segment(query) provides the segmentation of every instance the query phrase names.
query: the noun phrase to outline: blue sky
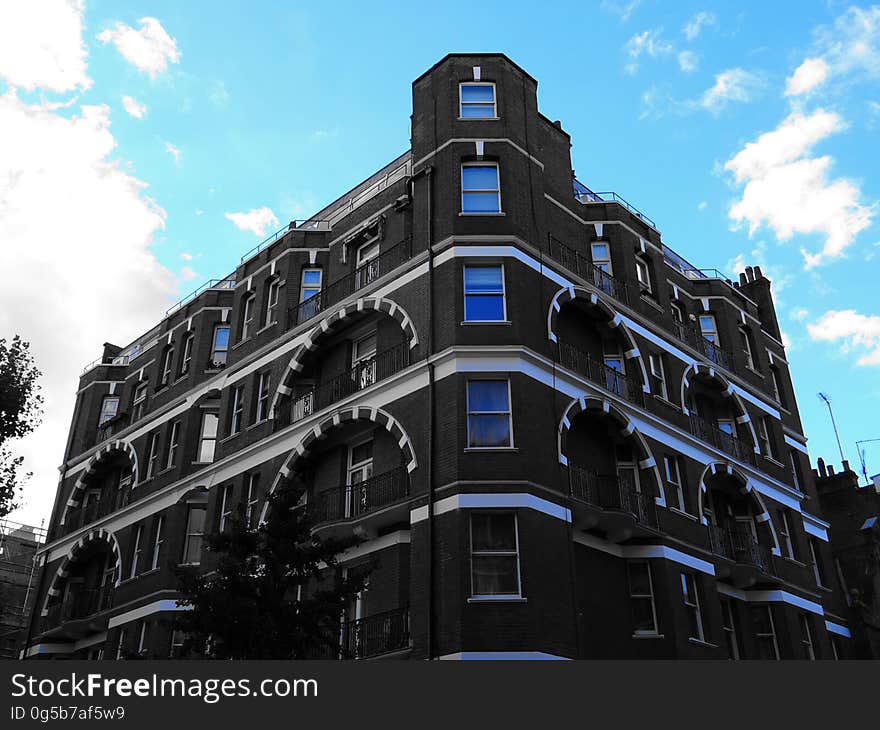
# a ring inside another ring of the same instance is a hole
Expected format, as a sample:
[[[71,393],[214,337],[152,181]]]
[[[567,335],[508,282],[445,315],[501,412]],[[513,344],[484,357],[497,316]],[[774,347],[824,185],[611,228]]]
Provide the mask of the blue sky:
[[[344,3],[45,0],[0,8],[0,245],[0,268],[13,271],[15,284],[0,294],[0,336],[17,332],[31,340],[46,377],[46,424],[20,448],[35,474],[19,519],[38,520],[49,511],[79,372],[107,340],[126,344],[157,321],[169,304],[204,281],[231,273],[242,254],[289,219],[307,217],[409,147],[410,82],[448,52],[502,51],[539,80],[539,107],[571,133],[577,177],[594,190],[614,190],[655,219],[666,242],[697,266],[729,272],[745,264],[759,264],[773,281],[811,454],[839,460],[820,389],[832,398],[847,457],[856,465],[855,440],[880,437],[874,413],[880,403],[880,306],[874,285],[880,264],[878,149],[880,111],[880,6],[830,2],[717,3],[618,0],[535,3]],[[879,442],[867,449],[869,472],[880,472]],[[59,319],[73,327],[75,343],[59,335]]]

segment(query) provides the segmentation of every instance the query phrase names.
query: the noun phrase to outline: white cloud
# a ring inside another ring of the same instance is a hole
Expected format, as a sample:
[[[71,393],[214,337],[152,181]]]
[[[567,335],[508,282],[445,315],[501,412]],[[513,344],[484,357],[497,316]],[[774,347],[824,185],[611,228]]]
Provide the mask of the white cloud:
[[[716,16],[712,13],[708,11],[700,11],[690,18],[681,31],[689,41],[695,40],[700,34],[704,27],[715,26],[717,22]]]
[[[84,0],[45,0],[41,2],[0,2],[0,77],[11,86],[31,91],[37,88],[58,92],[89,88],[93,84],[87,73],[87,50],[82,37]]]
[[[736,226],[748,222],[750,237],[764,224],[768,225],[780,241],[788,240],[795,234],[820,234],[825,236],[824,248],[816,254],[802,249],[807,269],[842,255],[860,231],[869,226],[875,209],[860,204],[860,191],[853,182],[840,178],[829,181],[828,176],[832,162],[830,157],[811,158],[806,156],[817,142],[845,127],[843,120],[836,114],[820,109],[809,115],[794,112],[774,130],[760,135],[756,141],[750,142],[725,164],[725,169],[733,172],[737,183],[745,185],[741,199],[730,207],[729,216]]]
[[[697,209],[700,213],[701,212],[705,211],[708,206],[708,204],[706,201],[702,201],[698,204]]]
[[[829,310],[817,321],[806,326],[809,334],[814,341],[841,342],[841,352],[846,354],[852,349],[868,351],[857,359],[857,365],[880,365],[880,315],[863,315],[851,309],[849,310]]]
[[[827,62],[821,58],[807,58],[787,80],[785,95],[794,96],[808,93],[824,83],[829,76],[830,68]]]
[[[179,257],[185,261],[192,261],[193,259],[193,255],[187,252],[182,252]]]
[[[681,70],[686,73],[690,73],[696,71],[698,67],[698,55],[692,51],[687,50],[679,53],[677,59]]]
[[[126,112],[137,119],[143,118],[147,112],[147,107],[140,103],[130,96],[123,96],[122,99],[123,106]]]
[[[662,38],[662,28],[647,30],[632,36],[623,48],[631,60],[625,67],[628,73],[633,74],[638,70],[639,60],[643,55],[655,58],[669,55],[674,52],[674,45]]]
[[[148,73],[152,79],[167,69],[168,63],[178,63],[181,56],[176,40],[170,36],[157,19],[145,16],[138,21],[141,27],[137,30],[121,22],[117,23],[114,28],[102,31],[96,38],[104,44],[111,42],[115,45],[120,54],[140,71]]]
[[[165,142],[165,148],[168,153],[174,158],[175,165],[180,166],[181,151],[176,146],[169,142]]]
[[[273,212],[267,207],[263,207],[253,209],[247,212],[229,213],[225,213],[225,217],[241,230],[251,232],[258,236],[265,236],[268,228],[275,229],[279,228],[279,223]]]
[[[228,104],[230,96],[228,91],[223,81],[216,81],[211,85],[211,89],[209,93],[209,99],[214,106],[218,108],[225,108]]]
[[[699,101],[701,107],[713,113],[717,113],[724,109],[729,102],[738,102],[745,103],[751,101],[764,84],[762,78],[758,75],[740,68],[730,68],[716,75],[714,85],[705,91]]]
[[[616,2],[613,0],[602,0],[601,7],[604,10],[618,16],[622,22],[626,22],[632,15],[641,3],[641,0],[631,0],[628,2]]]
[[[196,278],[197,274],[191,267],[185,266],[181,270],[180,275],[183,282],[188,282]]]
[[[861,72],[870,77],[880,77],[880,5],[874,5],[866,9],[853,6],[835,20],[833,28],[821,27],[816,31],[817,45],[835,75],[857,72]]]
[[[791,311],[790,316],[793,320],[798,321],[802,321],[809,316],[809,310],[803,307],[797,307]]]

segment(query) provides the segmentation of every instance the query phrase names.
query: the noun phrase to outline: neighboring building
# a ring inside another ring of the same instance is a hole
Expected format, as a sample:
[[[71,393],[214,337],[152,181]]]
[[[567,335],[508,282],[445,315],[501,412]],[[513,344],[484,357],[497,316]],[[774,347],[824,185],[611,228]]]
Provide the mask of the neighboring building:
[[[257,521],[266,492],[279,486],[299,458],[309,458],[314,474],[309,496],[324,535],[359,533],[369,540],[345,557],[347,565],[378,558],[367,589],[351,608],[343,635],[360,657],[778,658],[851,656],[843,600],[827,578],[834,570],[767,278],[749,266],[737,282],[695,268],[664,244],[654,222],[614,193],[595,193],[573,178],[569,134],[537,110],[537,81],[502,54],[447,55],[414,82],[411,149],[308,220],[292,223],[244,256],[234,273],[201,289],[168,311],[152,330],[124,349],[110,344],[82,376],[50,530],[29,656],[173,656],[180,641],[164,622],[175,609],[175,564],[208,564],[201,542],[239,504]]]
[[[835,574],[834,578],[843,590],[848,608],[846,615],[853,635],[852,640],[855,656],[867,659],[880,659],[880,475],[873,477],[871,484],[860,486],[858,477],[847,461],[843,461],[843,470],[836,473],[833,466],[828,465],[820,458],[814,474],[822,513],[830,523],[830,534]]]
[[[0,659],[17,659],[25,645],[28,621],[34,605],[39,571],[37,555],[38,548],[45,542],[45,529],[0,519]]]

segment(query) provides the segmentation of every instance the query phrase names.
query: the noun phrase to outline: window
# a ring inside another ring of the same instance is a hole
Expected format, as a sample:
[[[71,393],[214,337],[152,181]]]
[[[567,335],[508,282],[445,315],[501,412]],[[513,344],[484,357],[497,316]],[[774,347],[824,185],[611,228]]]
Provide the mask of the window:
[[[490,119],[497,118],[495,95],[495,85],[491,83],[478,83],[464,82],[459,85],[460,91],[460,117],[467,119]]]
[[[161,514],[157,519],[156,524],[152,554],[151,565],[151,570],[154,570],[158,568],[161,549],[164,539],[163,533],[165,517]]]
[[[258,503],[259,485],[260,473],[252,473],[248,475],[245,502],[245,524],[248,529],[252,529],[255,525],[255,521]]]
[[[236,434],[240,432],[242,427],[243,413],[243,386],[239,386],[233,390],[231,406],[231,410],[229,430],[230,435]]]
[[[664,461],[666,480],[669,487],[676,500],[676,508],[683,512],[688,512],[687,503],[681,478],[679,461],[677,457],[666,455]]]
[[[180,373],[181,377],[189,372],[192,356],[192,351],[194,340],[194,334],[191,332],[187,334],[183,344],[183,351],[181,363]]]
[[[253,321],[255,298],[255,294],[250,293],[244,297],[243,306],[242,325],[240,341],[244,341],[250,336]]]
[[[139,632],[138,647],[137,651],[140,656],[146,653],[147,646],[148,626],[147,622],[142,619],[139,623]]]
[[[98,425],[100,426],[110,421],[116,417],[118,413],[119,405],[120,400],[118,396],[105,396],[102,402]]]
[[[761,450],[764,455],[769,458],[774,458],[774,454],[770,437],[771,430],[769,421],[769,417],[765,417],[761,418],[758,424],[758,436],[761,443]]]
[[[346,485],[352,485],[362,483],[371,477],[373,473],[373,440],[368,440],[349,448],[347,476]]]
[[[668,394],[662,356],[660,355],[649,354],[649,363],[651,372],[655,380],[656,395],[658,395],[665,400],[668,400]]]
[[[785,556],[791,559],[796,559],[796,556],[791,534],[791,527],[789,517],[786,510],[778,510],[779,534],[780,541]]]
[[[801,633],[801,643],[803,658],[807,660],[816,660],[816,655],[814,649],[810,627],[810,621],[807,615],[801,613],[799,616],[799,622]]]
[[[219,522],[219,531],[224,532],[231,518],[233,509],[232,504],[232,489],[231,485],[226,485],[221,490],[221,498]]]
[[[486,163],[462,165],[461,171],[462,189],[462,213],[501,213],[501,208],[499,173],[498,164]]]
[[[745,364],[747,368],[754,370],[755,366],[749,334],[747,330],[741,327],[739,330],[744,358]]]
[[[759,651],[759,658],[766,660],[779,660],[779,654],[774,625],[771,611],[769,605],[753,605],[751,609],[752,620]]]
[[[810,552],[810,557],[815,580],[817,587],[826,587],[824,570],[821,561],[820,563],[821,551],[816,542],[815,538],[810,537],[808,541]]]
[[[627,564],[627,571],[629,591],[635,635],[658,634],[650,565],[647,560],[629,560]]]
[[[719,346],[719,339],[715,317],[712,315],[699,315],[699,324],[702,336],[707,340]]]
[[[137,576],[142,546],[143,526],[139,524],[135,529],[131,563],[130,568],[129,577],[133,577]]]
[[[267,301],[264,322],[264,326],[268,326],[276,321],[281,281],[277,277],[269,283],[267,294]]]
[[[609,245],[607,242],[596,242],[591,244],[591,255],[593,265],[608,275],[613,275],[612,264]]]
[[[649,264],[645,260],[640,257],[636,257],[635,262],[637,278],[638,281],[642,290],[650,293],[652,289]]]
[[[148,384],[145,382],[140,382],[135,387],[132,403],[132,420],[135,421],[140,419],[144,414],[146,409]]]
[[[682,307],[678,304],[674,302],[670,304],[670,310],[674,324],[683,325],[684,321],[684,313]]]
[[[736,437],[737,434],[734,420],[730,419],[718,418],[717,423],[718,429],[729,436]]]
[[[468,447],[475,448],[512,447],[512,431],[509,384],[508,380],[472,380],[467,382],[468,430]]]
[[[355,263],[356,268],[360,268],[378,256],[380,252],[379,239],[375,237],[360,245],[356,250]]]
[[[464,266],[464,290],[465,294],[464,309],[464,321],[482,322],[495,321],[504,321],[506,317],[505,306],[504,277],[503,265],[469,266]]]
[[[502,596],[519,597],[521,593],[518,553],[518,540],[516,518],[514,513],[472,512],[471,517],[471,562],[472,596],[477,597],[498,597]]]
[[[218,418],[216,413],[205,412],[202,417],[198,454],[198,463],[208,463],[213,462],[215,450],[217,432]]]
[[[736,619],[732,600],[728,598],[721,598],[720,602],[721,608],[721,624],[727,646],[729,658],[733,660],[739,660],[741,656],[738,639],[736,625]]]
[[[224,367],[227,361],[230,327],[227,325],[219,325],[215,327],[212,347],[211,358],[211,365],[215,367]]]
[[[789,454],[792,472],[792,478],[794,486],[797,490],[802,491],[800,471],[800,467],[798,462],[799,458],[795,450],[790,450]]]
[[[773,366],[770,371],[771,373],[771,383],[774,396],[777,402],[784,406],[785,405],[784,392],[780,373],[778,369]]]
[[[322,269],[303,269],[301,277],[300,302],[304,302],[320,293],[322,286]]]
[[[605,384],[607,389],[620,396],[624,396],[626,387],[624,377],[625,372],[624,359],[620,353],[619,344],[613,340],[603,340],[603,360],[605,367]]]
[[[204,505],[198,506],[190,506],[188,513],[183,558],[184,564],[199,564],[204,533],[204,529],[206,509]]]
[[[705,641],[705,636],[704,632],[698,591],[695,579],[692,574],[682,573],[681,579],[685,609],[689,619],[690,627],[690,634],[691,638],[701,641]]]
[[[163,356],[162,372],[160,386],[166,386],[170,384],[172,380],[174,347],[172,345],[165,348]]]
[[[171,468],[175,463],[177,450],[179,445],[180,421],[175,421],[172,425],[169,439],[166,465],[166,469]]]
[[[837,661],[841,659],[841,653],[839,643],[837,636],[833,634],[829,634],[833,660]]]
[[[149,446],[147,454],[147,466],[145,479],[149,479],[156,475],[157,471],[157,467],[159,460],[159,432],[154,432],[151,436],[149,442]]]
[[[255,418],[255,423],[260,423],[268,418],[269,402],[270,372],[264,372],[259,375],[258,381],[257,400]]]
[[[179,629],[173,629],[171,635],[171,642],[169,658],[173,659],[182,657],[185,643],[185,635],[183,631]]]
[[[125,646],[127,635],[127,629],[124,627],[120,629],[118,641],[117,646],[116,659],[121,660],[124,658]]]

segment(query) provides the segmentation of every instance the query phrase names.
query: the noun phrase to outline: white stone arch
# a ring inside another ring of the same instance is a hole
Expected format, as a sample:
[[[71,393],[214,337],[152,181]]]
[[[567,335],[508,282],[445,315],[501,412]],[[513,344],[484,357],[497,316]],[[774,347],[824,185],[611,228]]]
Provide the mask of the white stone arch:
[[[680,388],[680,395],[683,414],[687,416],[690,412],[687,406],[686,392],[690,384],[689,374],[698,375],[705,375],[721,384],[722,397],[732,399],[738,412],[735,420],[739,424],[747,424],[752,440],[755,453],[761,453],[756,431],[741,396],[737,393],[729,379],[713,367],[702,363],[693,363],[684,370]]]
[[[763,497],[754,487],[749,477],[734,465],[728,462],[711,462],[705,468],[700,478],[697,507],[700,520],[702,524],[707,524],[703,510],[704,496],[708,489],[705,481],[712,476],[718,474],[728,475],[740,484],[740,492],[753,498],[759,509],[758,514],[754,517],[759,524],[766,524],[773,542],[772,553],[777,556],[781,555],[780,545],[776,529]]]
[[[629,417],[617,408],[607,399],[599,397],[587,396],[573,400],[566,409],[559,423],[557,439],[558,462],[567,467],[568,460],[564,453],[569,430],[574,419],[582,412],[587,412],[608,417],[620,426],[620,435],[624,437],[632,437],[636,443],[640,458],[638,464],[639,470],[651,470],[655,476],[658,492],[655,502],[659,506],[666,506],[664,486],[660,471],[649,444],[643,435],[637,430]]]
[[[650,393],[650,381],[645,363],[632,332],[622,319],[621,315],[595,293],[578,286],[562,287],[554,296],[548,311],[547,320],[548,338],[554,343],[558,343],[558,337],[556,332],[558,315],[563,305],[568,302],[577,299],[585,302],[603,312],[608,318],[607,324],[613,329],[620,331],[629,348],[623,354],[628,361],[636,360],[642,375],[644,393]]]
[[[335,310],[319,322],[310,332],[303,343],[295,349],[273,398],[270,410],[270,419],[274,419],[276,408],[281,398],[289,395],[293,392],[292,383],[297,374],[302,370],[306,355],[317,348],[320,340],[326,336],[338,325],[357,313],[372,310],[386,314],[398,322],[409,343],[410,351],[418,345],[419,339],[412,319],[402,307],[392,300],[384,297],[367,297]]]
[[[81,536],[71,547],[67,554],[60,563],[50,584],[41,611],[41,616],[47,616],[49,599],[62,594],[63,584],[69,574],[69,569],[72,563],[78,559],[79,553],[96,541],[103,541],[108,544],[116,560],[116,579],[113,586],[118,586],[122,578],[122,554],[115,533],[102,529],[98,529]]]
[[[77,479],[67,501],[59,524],[64,525],[69,510],[79,508],[87,480],[91,475],[95,473],[100,463],[104,461],[112,455],[118,453],[123,453],[128,457],[132,467],[132,487],[138,483],[138,462],[136,450],[128,440],[115,440],[104,445],[90,458],[85,469]]]

